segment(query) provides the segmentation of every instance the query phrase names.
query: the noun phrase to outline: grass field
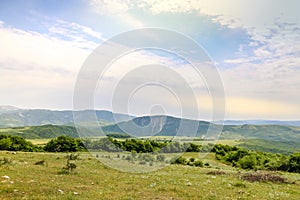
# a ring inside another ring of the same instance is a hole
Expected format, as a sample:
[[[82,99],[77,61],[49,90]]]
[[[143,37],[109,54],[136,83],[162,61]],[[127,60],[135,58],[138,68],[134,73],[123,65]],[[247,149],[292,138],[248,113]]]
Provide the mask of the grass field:
[[[43,145],[50,141],[52,139],[28,139],[28,142],[29,140],[32,144],[37,145]]]
[[[291,182],[296,181],[294,184],[290,183],[250,182],[241,180],[241,175],[248,172],[235,169],[220,163],[215,160],[213,154],[209,154],[201,160],[210,163],[211,168],[204,168],[176,165],[170,165],[157,171],[149,173],[127,173],[115,170],[102,164],[96,159],[88,153],[81,153],[80,158],[77,162],[77,168],[74,174],[61,174],[59,173],[66,162],[65,154],[61,153],[31,153],[19,152],[15,155],[10,152],[0,151],[0,159],[6,158],[12,162],[0,165],[0,199],[106,199],[299,199],[300,195],[300,174],[282,173],[282,176],[287,177]],[[197,153],[187,153],[183,157],[198,157]],[[222,170],[226,174],[214,175],[208,173]],[[35,165],[36,161],[45,160],[45,165]],[[104,156],[104,153],[100,153],[99,156]]]

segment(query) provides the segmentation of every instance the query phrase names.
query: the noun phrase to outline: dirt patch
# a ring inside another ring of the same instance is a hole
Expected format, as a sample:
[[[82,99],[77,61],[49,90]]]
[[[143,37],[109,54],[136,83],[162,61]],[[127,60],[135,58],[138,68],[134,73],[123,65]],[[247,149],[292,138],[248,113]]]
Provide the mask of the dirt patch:
[[[266,173],[256,172],[252,173],[242,174],[241,179],[246,181],[253,182],[265,182],[282,183],[290,183],[290,181],[286,178],[275,173]]]
[[[206,174],[208,175],[222,175],[226,174],[226,172],[219,170],[215,171],[211,171]]]

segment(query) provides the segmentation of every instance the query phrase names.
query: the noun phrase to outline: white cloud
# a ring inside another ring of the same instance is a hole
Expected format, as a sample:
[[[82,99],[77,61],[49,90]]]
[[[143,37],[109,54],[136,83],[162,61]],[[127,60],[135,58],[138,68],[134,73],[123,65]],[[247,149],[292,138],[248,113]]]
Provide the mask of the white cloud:
[[[0,31],[0,38],[1,42],[0,53],[0,62],[6,62],[11,60],[18,63],[31,65],[31,66],[51,68],[52,67],[57,68],[61,68],[73,71],[79,67],[82,63],[87,55],[88,55],[89,51],[78,48],[76,42],[60,40],[56,38],[52,38],[48,36],[34,32],[28,32],[17,29],[3,28]]]
[[[88,50],[92,50],[96,48],[100,42],[105,40],[101,33],[95,31],[89,27],[84,26],[73,22],[69,22],[61,20],[57,20],[50,24],[52,25],[47,25],[48,31],[49,31],[48,35],[56,38],[60,38],[62,40],[72,41],[73,45],[75,45],[80,48],[83,48]]]
[[[1,25],[0,30],[0,72],[1,76],[0,85],[0,91],[2,95],[1,104],[8,104],[23,107],[32,107],[57,108],[71,108],[72,102],[72,93],[77,73],[84,61],[91,51],[81,47],[82,39],[79,43],[75,38],[77,33],[74,33],[74,39],[64,40],[50,34],[42,34],[35,32],[26,31]]]
[[[120,20],[126,23],[135,28],[139,28],[144,27],[144,26],[143,22],[135,18],[128,13],[129,9],[133,6],[133,1],[127,0],[90,0],[90,7],[91,5],[93,11],[101,15],[107,15],[112,17],[116,17]]]
[[[127,13],[128,10],[130,5],[130,0],[91,0],[90,3],[93,8],[98,12],[101,14],[106,15],[113,15],[111,16]]]

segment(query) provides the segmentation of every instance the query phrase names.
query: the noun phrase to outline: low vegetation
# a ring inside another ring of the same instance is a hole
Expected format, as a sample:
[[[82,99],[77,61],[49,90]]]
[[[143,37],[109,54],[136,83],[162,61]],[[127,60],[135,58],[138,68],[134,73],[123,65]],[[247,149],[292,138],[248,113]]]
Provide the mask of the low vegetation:
[[[71,152],[84,151],[85,149],[83,142],[79,139],[77,138],[73,138],[66,136],[59,136],[58,138],[52,139],[45,145],[43,149],[48,152]]]
[[[289,155],[275,154],[248,150],[234,146],[224,145],[219,144],[212,146],[211,144],[201,145],[190,143],[168,142],[170,141],[161,142],[157,142],[153,140],[142,140],[134,139],[118,140],[110,138],[103,138],[95,140],[87,139],[83,140],[66,136],[60,136],[47,142],[47,144],[43,147],[33,144],[18,136],[0,135],[0,150],[17,151],[24,151],[35,152],[39,151],[54,152],[83,152],[87,150],[97,152],[132,152],[132,154],[127,156],[126,160],[135,160],[137,156],[135,154],[140,153],[144,153],[145,158],[138,157],[138,161],[142,164],[150,163],[154,161],[165,161],[165,158],[157,156],[156,158],[150,154],[164,154],[188,152],[210,152],[210,150],[215,153],[216,159],[226,164],[230,164],[231,166],[244,169],[259,170],[282,171],[300,173],[300,153],[294,153]],[[189,160],[183,157],[176,157],[169,162],[172,164],[176,164],[201,167],[210,165],[207,162],[205,165],[202,161],[195,158],[189,158]]]
[[[21,137],[8,135],[0,135],[0,150],[17,151],[25,151],[30,152],[41,151],[42,149],[38,146],[34,145],[30,142]]]
[[[242,149],[237,147],[233,147],[226,145],[221,145],[219,144],[214,147],[213,152],[214,150],[217,159],[227,164],[244,169],[264,170],[281,171],[286,171],[291,172],[300,173],[300,153],[294,153],[288,156],[280,154],[275,154],[263,152],[259,152]]]
[[[142,173],[138,174],[126,173],[110,168],[103,164],[86,152],[80,152],[80,158],[75,161],[76,168],[70,173],[61,173],[62,168],[67,168],[67,156],[71,153],[17,152],[16,154],[6,151],[0,151],[0,157],[6,164],[0,165],[0,199],[4,200],[11,199],[217,199],[291,199],[299,199],[300,194],[299,187],[300,174],[292,174],[284,172],[280,174],[276,173],[271,173],[284,178],[285,182],[271,180],[276,179],[267,175],[268,178],[258,178],[252,181],[257,173],[272,174],[268,172],[252,172],[236,169],[216,161],[212,153],[203,158],[206,162],[212,163],[210,168],[198,167],[177,164],[168,166],[159,170],[149,173]],[[198,154],[190,152],[183,155],[186,160]],[[110,155],[112,153],[102,152],[97,152],[99,157]],[[44,159],[47,165],[36,165],[35,163]],[[122,153],[113,153],[122,157],[127,154]]]

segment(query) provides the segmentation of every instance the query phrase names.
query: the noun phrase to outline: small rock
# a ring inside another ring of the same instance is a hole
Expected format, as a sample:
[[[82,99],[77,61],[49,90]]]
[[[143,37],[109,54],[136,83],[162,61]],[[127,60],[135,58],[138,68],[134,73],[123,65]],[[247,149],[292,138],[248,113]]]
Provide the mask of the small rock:
[[[74,195],[78,195],[80,193],[76,192],[73,192]]]
[[[14,155],[18,154],[16,152],[12,152],[13,156]]]
[[[156,183],[151,183],[150,186],[152,188],[156,186]]]
[[[185,184],[188,186],[192,186],[192,184],[193,183],[189,182]]]
[[[6,175],[2,176],[3,179],[10,179],[10,177]]]

